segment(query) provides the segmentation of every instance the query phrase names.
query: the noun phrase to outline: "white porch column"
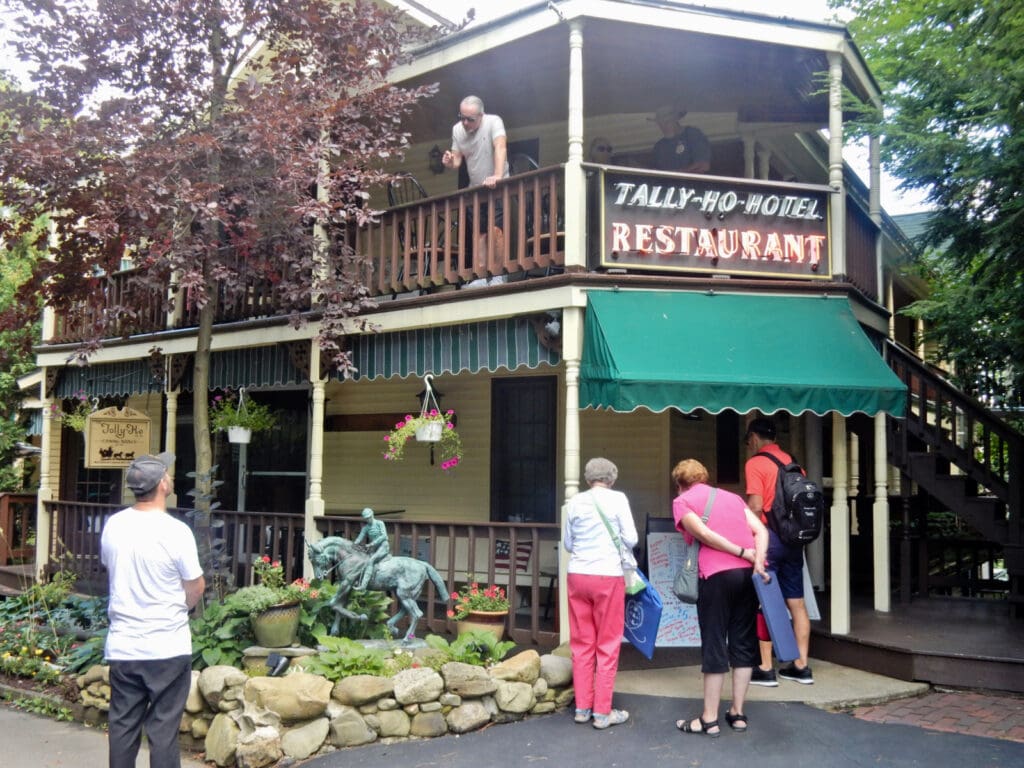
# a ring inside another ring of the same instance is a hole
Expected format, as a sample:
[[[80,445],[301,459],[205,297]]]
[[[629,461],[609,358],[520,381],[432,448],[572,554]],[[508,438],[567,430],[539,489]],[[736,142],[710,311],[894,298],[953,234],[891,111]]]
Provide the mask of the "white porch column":
[[[875,243],[876,263],[876,274],[878,295],[876,299],[880,302],[885,296],[883,254],[881,230],[882,220],[880,197],[881,174],[880,167],[880,140],[873,135],[869,140],[869,214],[872,222],[880,229]]]
[[[887,447],[886,414],[881,412],[874,417],[874,499],[872,511],[874,607],[875,611],[890,612],[891,606],[889,519]]]
[[[744,153],[744,178],[754,178],[755,166],[755,160],[757,148],[756,139],[752,134],[744,133],[742,138]]]
[[[842,58],[840,53],[828,53],[829,68],[829,185],[832,189],[831,202],[831,247],[833,275],[843,275],[847,274],[845,233],[846,213],[846,193],[843,174],[843,133],[842,110]]]
[[[176,390],[165,390],[165,396],[166,400],[164,425],[165,433],[165,446],[164,450],[177,454],[176,439],[176,430],[179,392]],[[177,496],[173,492],[167,496],[167,506],[172,507],[177,507]],[[166,362],[170,365],[170,359]],[[174,469],[176,472],[176,465]]]
[[[823,472],[822,425],[822,416],[808,412],[802,419],[804,426],[804,444],[803,465],[808,477],[816,482],[822,487]],[[824,535],[820,537],[804,548],[808,569],[813,585],[819,590],[823,589],[825,584],[824,558]]]
[[[315,517],[323,515],[325,506],[322,494],[323,462],[324,454],[325,392],[326,382],[320,375],[320,349],[316,338],[311,340],[310,373],[312,403],[310,431],[310,447],[308,472],[309,482],[309,495],[306,501],[304,513],[304,535],[307,541],[314,542],[321,538],[316,526]],[[309,579],[313,577],[312,565],[304,546],[303,551],[303,573],[305,578]]]
[[[850,532],[851,536],[859,535],[859,521],[856,514],[857,508],[857,499],[859,495],[860,472],[859,451],[859,438],[855,432],[848,434],[849,465],[848,502],[851,516],[850,521]]]
[[[568,152],[565,170],[565,261],[567,270],[571,271],[575,267],[586,267],[586,181],[582,167],[584,114],[583,93],[583,46],[582,23],[579,19],[569,22],[569,81],[568,104]]]
[[[761,180],[768,180],[770,176],[770,166],[772,155],[771,149],[765,146],[759,146],[757,153],[757,178]]]
[[[565,364],[565,410],[564,433],[564,499],[567,501],[579,492],[581,454],[579,416],[579,378],[583,335],[584,309],[577,307],[565,307],[562,314],[562,330],[563,360]],[[569,632],[567,589],[566,579],[568,555],[561,546],[561,533],[559,533],[558,555],[559,559],[558,579],[560,643],[568,642]],[[562,523],[560,514],[557,522]]]
[[[848,461],[845,416],[833,411],[833,500],[830,512],[831,593],[830,602],[830,631],[834,634],[848,634],[850,627],[850,599],[849,512],[847,504],[847,471]]]
[[[46,395],[46,371],[44,367],[40,389],[40,398],[42,405],[42,415],[41,452],[39,458],[39,488],[37,494],[35,565],[34,579],[38,582],[43,582],[42,575],[48,560],[50,548],[50,534],[52,527],[51,514],[44,508],[44,502],[53,500],[55,494],[52,486],[51,457],[54,451],[54,439],[59,443],[60,427],[60,420],[53,418],[52,407],[54,400]],[[54,438],[54,429],[58,431]]]

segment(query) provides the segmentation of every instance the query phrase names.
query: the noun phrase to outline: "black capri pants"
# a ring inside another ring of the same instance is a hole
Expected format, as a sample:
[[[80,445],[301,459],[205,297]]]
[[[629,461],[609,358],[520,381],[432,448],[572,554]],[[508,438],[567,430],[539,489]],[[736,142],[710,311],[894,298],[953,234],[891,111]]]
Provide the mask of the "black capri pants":
[[[752,580],[753,568],[738,568],[719,572],[706,579],[699,579],[697,609],[701,638],[702,672],[710,674],[726,673],[731,667],[751,667],[761,662],[756,631],[756,616],[759,603]]]

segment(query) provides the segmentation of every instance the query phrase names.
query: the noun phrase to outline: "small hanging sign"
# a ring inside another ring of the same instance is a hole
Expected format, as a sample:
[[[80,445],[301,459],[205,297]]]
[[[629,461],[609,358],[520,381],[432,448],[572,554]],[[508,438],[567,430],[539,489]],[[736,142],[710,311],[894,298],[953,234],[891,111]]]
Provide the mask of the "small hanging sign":
[[[150,453],[151,419],[144,413],[128,408],[119,408],[115,406],[93,412],[88,418],[85,431],[86,441],[85,466],[89,468],[123,468],[128,466],[136,457]]]

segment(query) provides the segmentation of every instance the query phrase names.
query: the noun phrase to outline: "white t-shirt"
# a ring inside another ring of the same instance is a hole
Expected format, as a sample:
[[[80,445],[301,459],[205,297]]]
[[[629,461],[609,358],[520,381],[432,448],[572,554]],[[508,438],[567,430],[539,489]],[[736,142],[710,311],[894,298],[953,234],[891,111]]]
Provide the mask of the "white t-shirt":
[[[477,186],[483,183],[486,178],[494,175],[494,139],[506,136],[505,126],[500,116],[484,113],[479,127],[473,134],[467,131],[461,121],[453,126],[452,141],[452,149],[460,152],[466,165],[471,186]],[[507,160],[502,175],[503,179],[509,175]]]
[[[140,511],[131,506],[110,517],[101,534],[101,558],[109,573],[110,594],[108,611],[109,623],[105,654],[107,660],[157,660],[192,654],[192,649],[185,592],[182,582],[197,579],[202,575],[194,535],[186,524],[161,511]]]
[[[566,572],[607,576],[623,576],[619,552],[595,505],[595,500],[612,528],[626,547],[634,547],[638,542],[638,536],[628,500],[624,493],[597,485],[589,490],[578,494],[568,501],[563,518],[563,546],[571,555]]]

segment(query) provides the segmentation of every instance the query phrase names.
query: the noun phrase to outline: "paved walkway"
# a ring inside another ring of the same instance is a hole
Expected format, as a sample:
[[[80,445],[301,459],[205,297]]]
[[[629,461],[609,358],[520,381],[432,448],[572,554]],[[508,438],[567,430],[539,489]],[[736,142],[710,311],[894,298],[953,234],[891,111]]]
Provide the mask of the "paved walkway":
[[[880,754],[892,756],[909,747],[908,739],[921,748],[934,749],[910,734],[920,734],[919,729],[1001,740],[1001,748],[991,741],[994,759],[976,764],[1009,768],[1024,765],[1024,697],[993,692],[932,690],[925,684],[901,681],[812,659],[816,684],[808,686],[782,680],[777,688],[751,687],[748,699],[753,724],[766,729],[791,727],[790,715],[806,721],[807,728],[837,730],[832,736],[815,736],[815,741],[839,739],[846,732],[845,751],[862,752],[864,732],[841,725],[859,720],[866,727],[890,726],[864,743],[874,745],[880,738],[889,745]],[[75,723],[61,723],[0,705],[0,726],[9,765],[37,768],[89,768],[106,764],[107,740],[105,731]],[[649,738],[666,740],[664,748],[672,753],[681,746],[705,748],[707,740],[689,738],[679,742],[671,725],[675,718],[695,713],[702,695],[699,667],[675,668],[619,672],[615,697],[636,713],[637,725],[609,730],[624,736],[635,728],[653,728]],[[529,728],[553,729],[555,740],[589,736],[593,729],[574,727],[563,730],[564,717],[557,715],[546,718],[532,718],[528,721],[550,721]],[[519,726],[489,728],[478,734],[465,735],[496,742],[495,756],[502,754],[503,740],[524,738]],[[412,747],[377,745],[383,750],[377,763],[372,745],[360,749],[359,761],[369,766],[394,764],[394,751]],[[450,768],[457,764],[449,760],[460,743],[444,738],[417,742],[417,750],[442,750]],[[948,765],[972,762],[966,759],[951,763],[939,751],[930,762],[918,762],[920,755],[892,761],[888,765]],[[353,758],[348,750],[307,762],[312,766],[348,765]],[[792,704],[809,705],[814,710],[851,714],[850,718],[824,722]],[[184,768],[204,768],[199,756],[182,755]],[[761,768],[770,768],[762,753],[750,754],[751,761],[762,757]],[[781,738],[778,748],[785,752],[791,746]],[[149,765],[146,755],[140,755],[139,768]],[[790,768],[799,761],[779,764]],[[473,766],[491,765],[477,760]],[[959,741],[949,749],[960,749]],[[839,749],[838,742],[827,748]],[[514,764],[500,761],[493,765]]]
[[[907,725],[948,732],[1011,740],[1024,743],[1024,697],[996,692],[948,690],[932,690],[927,684],[902,681],[813,659],[811,663],[816,681],[814,685],[804,685],[784,680],[775,688],[750,686],[748,701],[800,702],[822,709],[848,712],[855,717],[869,722]],[[694,699],[702,699],[702,680],[698,666],[651,670],[625,671],[618,673],[616,690],[627,693]],[[731,683],[727,678],[723,698],[727,701]]]
[[[923,695],[876,705],[855,707],[850,711],[853,716],[870,722],[916,726],[932,730],[1011,740],[1024,744],[1024,697],[965,691],[936,690]]]

